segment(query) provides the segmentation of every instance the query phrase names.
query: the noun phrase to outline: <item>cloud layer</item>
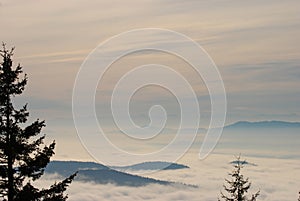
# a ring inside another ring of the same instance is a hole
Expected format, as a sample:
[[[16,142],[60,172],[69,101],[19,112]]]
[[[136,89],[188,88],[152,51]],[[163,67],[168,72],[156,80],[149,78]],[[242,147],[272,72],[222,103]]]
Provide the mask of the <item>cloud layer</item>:
[[[203,161],[199,161],[192,152],[189,155],[181,159],[181,161],[191,166],[191,169],[174,170],[157,172],[146,175],[150,177],[198,185],[200,188],[186,188],[174,186],[150,185],[136,188],[132,187],[108,185],[101,185],[92,183],[74,182],[70,187],[68,191],[70,201],[89,201],[108,200],[115,201],[144,200],[155,201],[159,200],[164,201],[184,200],[195,201],[208,201],[217,200],[220,191],[224,182],[224,178],[231,178],[226,174],[232,170],[232,165],[228,163],[235,158],[229,155],[211,155]],[[253,193],[260,189],[261,193],[259,200],[269,201],[296,200],[300,185],[299,168],[299,162],[296,160],[280,159],[260,158],[246,157],[247,161],[257,164],[257,166],[245,166],[242,172],[245,176],[249,178],[252,183],[251,192]],[[38,185],[50,185],[56,177],[52,175],[43,178]]]

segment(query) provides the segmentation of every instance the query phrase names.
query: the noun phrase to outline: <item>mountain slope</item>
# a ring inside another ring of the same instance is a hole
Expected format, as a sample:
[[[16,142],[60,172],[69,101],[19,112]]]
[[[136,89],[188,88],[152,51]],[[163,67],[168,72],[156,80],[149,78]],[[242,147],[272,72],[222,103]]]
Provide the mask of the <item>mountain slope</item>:
[[[122,172],[110,169],[103,169],[99,170],[80,170],[78,176],[78,180],[85,181],[92,181],[96,183],[102,184],[106,184],[111,183],[116,185],[125,186],[133,186],[135,187],[139,186],[143,186],[151,184],[155,184],[168,185],[173,183],[173,182],[158,180],[150,178],[143,177]]]

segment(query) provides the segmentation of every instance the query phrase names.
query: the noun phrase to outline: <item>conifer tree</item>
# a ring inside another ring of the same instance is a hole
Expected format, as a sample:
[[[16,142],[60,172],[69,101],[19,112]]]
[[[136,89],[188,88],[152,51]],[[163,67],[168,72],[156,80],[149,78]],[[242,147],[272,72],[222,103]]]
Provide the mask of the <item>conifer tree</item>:
[[[33,186],[32,182],[38,179],[43,175],[46,165],[50,162],[50,158],[54,155],[55,142],[54,141],[48,145],[44,145],[45,135],[40,134],[43,127],[45,127],[45,122],[38,119],[29,125],[26,124],[29,114],[27,110],[27,104],[20,109],[15,109],[12,99],[23,92],[27,83],[27,78],[26,74],[20,78],[23,72],[19,63],[14,69],[12,59],[14,48],[7,50],[4,43],[3,48],[0,53],[3,60],[0,64],[0,197],[5,201],[47,201],[54,200],[59,201],[68,199],[64,194],[65,189],[72,181],[76,174],[74,174],[61,182],[53,184],[49,189],[38,189]]]
[[[225,179],[226,182],[228,186],[224,185],[223,186],[225,190],[228,193],[224,194],[225,193],[221,192],[221,198],[226,201],[256,201],[256,199],[259,195],[260,191],[258,191],[254,194],[251,195],[251,198],[248,198],[246,195],[251,186],[251,182],[249,182],[249,178],[244,178],[244,177],[241,173],[241,169],[244,167],[243,164],[246,164],[246,161],[241,161],[240,156],[238,156],[237,159],[234,164],[234,169],[231,174],[230,172],[229,174],[232,178],[231,180]]]

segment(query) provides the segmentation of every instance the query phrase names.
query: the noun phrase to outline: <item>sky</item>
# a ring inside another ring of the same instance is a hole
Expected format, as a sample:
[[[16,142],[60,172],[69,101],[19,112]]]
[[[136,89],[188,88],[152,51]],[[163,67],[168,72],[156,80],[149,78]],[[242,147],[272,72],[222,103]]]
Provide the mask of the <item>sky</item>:
[[[42,1],[0,0],[0,40],[6,43],[8,47],[15,47],[14,63],[21,63],[29,78],[29,82],[23,95],[16,98],[16,105],[19,106],[28,101],[32,120],[38,118],[46,120],[47,126],[45,131],[51,139],[56,139],[58,144],[58,158],[86,158],[86,152],[80,144],[72,118],[72,94],[76,77],[84,60],[102,42],[118,34],[135,29],[148,28],[168,29],[185,35],[198,43],[214,61],[222,78],[226,92],[227,104],[226,124],[241,120],[257,121],[268,120],[300,121],[299,94],[300,58],[300,16],[299,12],[300,4],[298,0],[281,1],[277,0],[253,1],[217,0],[207,1],[151,0],[111,1]],[[171,66],[190,82],[197,96],[201,113],[200,127],[208,127],[211,115],[211,108],[208,90],[203,81],[182,59],[166,53],[146,51],[129,55],[115,62],[98,85],[95,97],[96,112],[98,119],[107,133],[118,132],[113,121],[109,105],[113,87],[122,75],[134,67],[145,64],[156,63]],[[167,128],[176,128],[180,119],[180,112],[178,103],[172,94],[163,88],[150,86],[136,92],[131,101],[132,120],[141,126],[149,125],[148,110],[154,105],[162,105],[168,114]],[[67,151],[68,147],[78,147],[76,155],[72,155],[74,149]],[[111,51],[117,51],[119,47],[115,47]]]

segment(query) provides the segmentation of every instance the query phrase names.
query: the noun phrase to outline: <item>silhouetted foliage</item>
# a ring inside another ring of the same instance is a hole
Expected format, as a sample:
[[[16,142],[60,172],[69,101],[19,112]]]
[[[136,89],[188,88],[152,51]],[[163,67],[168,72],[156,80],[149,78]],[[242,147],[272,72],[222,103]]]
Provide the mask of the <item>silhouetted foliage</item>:
[[[72,181],[75,177],[76,173],[59,183],[55,183],[48,189],[39,190],[32,185],[33,181],[43,176],[45,166],[50,162],[50,158],[54,155],[55,142],[54,141],[49,145],[44,145],[45,135],[40,135],[42,128],[45,127],[45,122],[38,119],[29,125],[25,125],[29,116],[27,109],[27,104],[20,109],[15,109],[12,100],[16,95],[20,95],[24,90],[27,83],[27,78],[26,73],[23,78],[19,76],[23,73],[20,64],[13,68],[12,58],[14,49],[7,50],[4,43],[3,48],[0,52],[3,61],[0,66],[0,196],[5,201],[46,201],[55,200],[57,201],[66,200],[67,196],[63,195],[66,188]]]
[[[300,201],[300,190],[299,193],[298,201]]]
[[[231,174],[230,172],[229,174],[232,178],[231,180],[225,179],[226,182],[228,186],[224,185],[223,186],[225,190],[228,193],[224,194],[225,193],[221,192],[221,198],[226,201],[256,201],[256,199],[259,195],[260,191],[256,192],[256,193],[251,195],[251,198],[248,198],[246,195],[251,186],[251,182],[249,182],[249,178],[245,179],[243,175],[241,174],[241,170],[244,166],[242,165],[247,163],[245,161],[241,161],[240,156],[238,156],[236,161],[234,164],[234,169]]]

